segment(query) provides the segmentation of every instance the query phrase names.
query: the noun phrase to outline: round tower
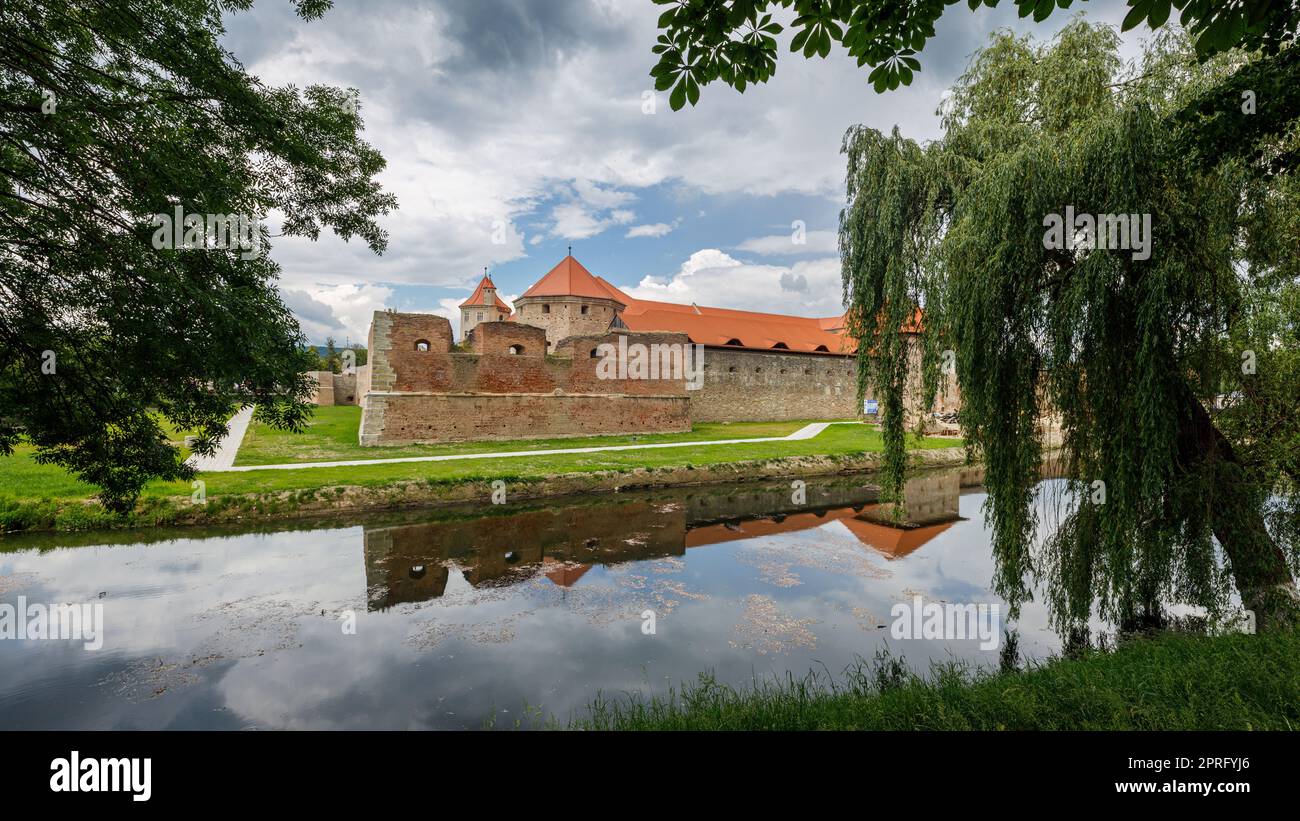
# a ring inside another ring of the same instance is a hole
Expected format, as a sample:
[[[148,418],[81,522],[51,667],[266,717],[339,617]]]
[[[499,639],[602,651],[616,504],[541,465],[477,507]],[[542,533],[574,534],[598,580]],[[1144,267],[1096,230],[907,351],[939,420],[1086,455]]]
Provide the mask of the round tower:
[[[558,342],[570,336],[602,334],[608,330],[626,306],[611,289],[605,286],[570,254],[515,301],[517,321],[546,330],[548,352],[552,352]]]

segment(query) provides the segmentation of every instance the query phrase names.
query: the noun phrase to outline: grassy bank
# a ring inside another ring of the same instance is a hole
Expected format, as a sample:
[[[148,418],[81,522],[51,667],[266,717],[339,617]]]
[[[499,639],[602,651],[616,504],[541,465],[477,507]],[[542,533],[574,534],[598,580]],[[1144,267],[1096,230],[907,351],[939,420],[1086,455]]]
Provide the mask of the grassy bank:
[[[202,474],[207,503],[201,507],[190,505],[191,484],[182,482],[153,482],[146,486],[135,514],[115,518],[91,501],[96,490],[55,467],[36,463],[30,448],[19,447],[12,456],[0,458],[0,530],[64,530],[202,523],[228,519],[291,515],[295,510],[368,509],[427,503],[467,492],[466,487],[501,480],[537,495],[612,488],[619,476],[655,474],[664,485],[694,481],[693,473],[703,482],[756,478],[760,465],[780,461],[814,460],[806,474],[833,472],[884,448],[876,429],[857,425],[834,425],[814,439],[579,454],[555,454],[440,462],[416,462]],[[723,438],[783,435],[802,426],[801,422],[700,425],[681,441],[720,439],[717,428],[728,429]],[[341,436],[333,419],[326,419],[326,431],[303,436],[302,446],[314,454]],[[521,442],[478,442],[443,447],[475,452],[521,449]],[[252,458],[267,458],[270,451],[284,448],[279,436],[253,440]],[[918,452],[958,446],[957,440],[928,438],[911,443]],[[629,437],[602,437],[584,441],[583,446],[630,444]],[[384,458],[399,455],[371,447],[365,455]],[[554,477],[579,477],[590,475],[592,481],[553,482]],[[562,448],[576,446],[575,440],[544,440]],[[701,476],[713,469],[720,474],[715,478]]]
[[[235,465],[248,466],[304,462],[368,460],[492,452],[504,450],[518,451],[773,437],[789,435],[815,420],[764,422],[696,423],[689,432],[678,433],[464,442],[430,445],[363,447],[357,442],[361,411],[358,406],[328,406],[317,408],[306,429],[301,434],[277,430],[259,422],[251,425],[239,450]]]
[[[1300,630],[1255,636],[1238,634],[1210,637],[1171,634],[1128,642],[1113,652],[1093,652],[1079,659],[1056,659],[1022,672],[999,673],[950,664],[938,667],[923,679],[907,672],[896,660],[881,659],[851,671],[838,683],[820,677],[763,683],[738,691],[713,682],[707,677],[669,698],[649,702],[597,700],[587,718],[574,724],[581,729],[640,730],[1195,730],[1300,729]]]

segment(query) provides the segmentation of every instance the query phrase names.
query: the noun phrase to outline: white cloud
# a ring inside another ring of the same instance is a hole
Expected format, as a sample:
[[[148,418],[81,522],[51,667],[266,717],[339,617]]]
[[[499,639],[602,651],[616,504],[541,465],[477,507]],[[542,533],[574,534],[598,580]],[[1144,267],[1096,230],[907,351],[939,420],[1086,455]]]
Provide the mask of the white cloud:
[[[628,204],[635,201],[636,197],[633,193],[612,188],[603,187],[587,179],[579,179],[574,182],[573,187],[579,198],[585,203],[597,209],[609,209]]]
[[[602,216],[581,203],[571,202],[556,206],[551,213],[554,224],[551,230],[551,236],[568,239],[585,239],[596,235],[613,226],[627,224],[635,220],[635,214],[629,210],[621,209],[613,210]]]
[[[665,236],[674,230],[678,222],[670,223],[658,223],[637,225],[630,228],[625,235],[625,238],[650,237],[656,238]]]
[[[726,308],[806,316],[832,316],[842,313],[840,263],[838,256],[797,262],[789,266],[744,263],[717,249],[703,249],[692,254],[673,275],[662,277],[646,277],[634,287],[622,289],[635,298]]]
[[[736,246],[737,250],[768,256],[821,255],[837,252],[838,233],[830,231],[807,231],[802,235],[803,242],[799,242],[800,237],[794,230],[789,233],[765,236],[748,239]]]
[[[781,69],[767,85],[752,86],[742,95],[717,82],[703,90],[700,106],[672,113],[662,92],[651,115],[642,111],[660,9],[650,2],[559,0],[524,4],[492,0],[424,6],[389,0],[363,4],[337,4],[318,21],[298,21],[289,3],[257,3],[250,12],[232,14],[223,43],[262,81],[271,85],[327,83],[359,90],[366,137],[389,161],[379,182],[397,197],[400,210],[380,220],[390,236],[388,253],[378,258],[357,241],[347,245],[326,232],[319,242],[281,236],[270,253],[283,269],[283,288],[319,298],[318,289],[378,283],[463,286],[477,270],[522,258],[544,236],[583,239],[637,221],[631,210],[641,188],[671,182],[697,195],[784,197],[795,193],[834,200],[843,194],[842,134],[859,122],[924,141],[940,135],[935,103],[990,31],[1004,24],[1044,39],[1071,19],[1060,11],[1041,26],[1017,19],[1013,6],[971,12],[954,6],[944,14],[913,85],[881,96],[870,90],[864,69],[837,48],[829,59],[806,60],[785,51],[791,31],[782,36]],[[770,237],[755,237],[737,249],[767,256],[785,255]],[[813,231],[800,254],[833,253],[833,246]],[[1125,12],[1119,4],[1093,10],[1089,17],[1117,22]],[[546,218],[527,240],[515,223],[530,223]],[[755,271],[779,270],[796,276],[795,267],[749,266]],[[649,227],[636,226],[626,236],[650,236]],[[818,279],[807,277],[809,293],[818,293]],[[341,326],[352,327],[353,319],[339,315]]]

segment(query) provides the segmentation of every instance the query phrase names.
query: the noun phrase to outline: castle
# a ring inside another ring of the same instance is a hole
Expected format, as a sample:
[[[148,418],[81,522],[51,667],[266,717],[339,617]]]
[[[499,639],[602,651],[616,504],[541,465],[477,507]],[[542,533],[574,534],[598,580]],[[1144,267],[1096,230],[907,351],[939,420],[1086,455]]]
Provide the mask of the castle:
[[[351,375],[317,373],[317,404],[361,404],[360,443],[374,445],[687,431],[693,422],[764,421],[861,418],[874,402],[858,402],[855,341],[845,333],[844,316],[810,318],[644,300],[627,295],[568,255],[508,306],[486,273],[460,308],[463,340],[456,345],[449,320],[439,315],[375,312],[368,336],[368,362]],[[668,363],[668,353],[686,350],[687,372],[669,367],[649,378],[628,360],[647,350]],[[952,383],[935,401],[935,412],[955,411],[960,396]],[[918,329],[905,327],[900,332],[914,337]]]

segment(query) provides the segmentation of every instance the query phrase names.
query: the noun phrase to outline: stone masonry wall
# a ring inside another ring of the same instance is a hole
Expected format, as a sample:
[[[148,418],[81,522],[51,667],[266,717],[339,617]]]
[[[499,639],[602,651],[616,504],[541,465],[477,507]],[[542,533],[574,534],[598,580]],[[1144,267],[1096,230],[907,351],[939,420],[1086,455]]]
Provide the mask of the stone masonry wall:
[[[861,416],[862,405],[857,401],[856,364],[854,357],[705,348],[704,388],[690,392],[692,421],[699,422],[855,418]]]
[[[331,406],[335,405],[334,390],[334,374],[329,371],[309,371],[306,375],[314,382],[315,387],[309,401],[313,404],[320,406]]]
[[[320,406],[347,405],[359,405],[358,376],[354,373],[335,374],[330,371],[309,371],[306,375],[315,382],[315,388],[309,400],[313,404]]]
[[[514,301],[519,322],[545,329],[549,347],[553,349],[558,343],[570,336],[600,334],[606,331],[615,317],[616,303],[611,300],[570,297],[533,297]],[[585,306],[587,313],[581,313]]]

